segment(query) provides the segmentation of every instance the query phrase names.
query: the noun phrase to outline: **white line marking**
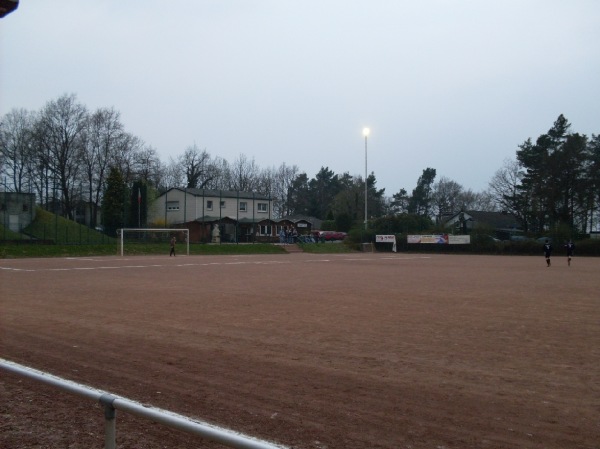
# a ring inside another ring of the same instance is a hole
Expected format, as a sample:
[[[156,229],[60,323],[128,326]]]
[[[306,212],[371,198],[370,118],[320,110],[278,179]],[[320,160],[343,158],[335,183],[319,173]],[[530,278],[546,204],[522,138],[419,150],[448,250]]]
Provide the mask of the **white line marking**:
[[[169,263],[161,264],[135,265],[101,266],[95,267],[48,268],[36,269],[27,269],[7,267],[0,267],[0,270],[16,272],[71,271],[94,270],[109,270],[129,268],[155,268],[178,267],[220,266],[249,265],[265,265],[280,264],[303,263],[331,263],[333,259],[308,259],[299,261],[283,260],[276,260],[254,261],[250,260],[240,261],[205,262],[174,264]],[[393,256],[369,257],[359,258],[340,255],[332,255],[336,257],[347,257],[336,259],[342,261],[354,262],[352,261],[368,262],[380,260],[394,260],[399,261],[421,259],[431,259],[431,256]],[[67,258],[70,260],[95,261],[100,261],[103,259],[97,259]],[[139,259],[119,259],[118,262],[125,262],[131,260],[135,260],[139,261]],[[244,257],[251,257],[249,255]]]

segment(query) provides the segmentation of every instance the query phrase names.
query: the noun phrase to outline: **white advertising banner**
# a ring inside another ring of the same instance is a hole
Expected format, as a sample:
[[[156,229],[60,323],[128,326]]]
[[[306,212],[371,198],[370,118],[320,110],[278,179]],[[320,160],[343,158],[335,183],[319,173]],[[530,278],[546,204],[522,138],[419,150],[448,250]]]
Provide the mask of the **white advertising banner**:
[[[393,252],[397,252],[396,242],[396,238],[395,235],[376,235],[376,243],[391,243],[393,244],[392,249]]]
[[[438,235],[407,235],[407,243],[412,244],[470,244],[470,235],[456,235],[440,234]]]
[[[470,244],[470,235],[449,235],[448,238],[448,243],[451,244]]]
[[[448,234],[441,234],[439,235],[407,235],[407,243],[435,244],[448,244]]]

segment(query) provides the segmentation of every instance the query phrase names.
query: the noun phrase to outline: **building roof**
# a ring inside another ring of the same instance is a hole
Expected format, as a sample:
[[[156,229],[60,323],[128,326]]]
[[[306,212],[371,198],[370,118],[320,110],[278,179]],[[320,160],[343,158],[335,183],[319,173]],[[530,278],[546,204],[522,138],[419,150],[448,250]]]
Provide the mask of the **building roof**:
[[[252,192],[220,190],[205,189],[187,188],[180,188],[176,187],[170,189],[161,195],[169,194],[168,193],[173,190],[177,190],[199,197],[208,197],[233,198],[263,200],[271,201],[272,197],[258,193]]]
[[[205,215],[192,220],[192,222],[206,223],[227,222],[245,224],[255,224],[268,223],[276,225],[286,222],[293,223],[297,223],[301,221],[306,221],[312,224],[314,224],[307,220],[301,219],[291,220],[287,218],[278,219],[276,218],[254,217],[245,217],[239,218],[228,216],[221,216],[223,217]]]
[[[517,218],[513,215],[508,213],[502,212],[469,211],[466,212],[472,217],[475,222],[484,223],[491,226],[496,229],[519,229],[521,226]]]
[[[479,224],[487,225],[495,229],[514,230],[522,228],[519,221],[514,215],[504,212],[470,211],[458,212],[450,217],[446,222],[446,224],[452,224],[459,220],[460,214],[463,213],[465,219]]]
[[[309,216],[301,215],[297,214],[297,215],[288,216],[281,219],[282,220],[287,220],[293,223],[297,223],[301,221],[305,221],[311,224],[313,230],[316,229],[320,229],[323,220],[317,219],[319,218]]]

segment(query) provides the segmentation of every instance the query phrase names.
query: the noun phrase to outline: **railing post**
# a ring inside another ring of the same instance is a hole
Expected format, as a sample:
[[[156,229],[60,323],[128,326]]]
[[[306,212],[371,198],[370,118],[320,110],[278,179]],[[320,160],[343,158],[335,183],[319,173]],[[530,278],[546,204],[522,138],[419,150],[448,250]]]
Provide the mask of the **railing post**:
[[[116,410],[113,405],[113,401],[117,398],[109,394],[104,394],[99,398],[99,402],[104,406],[105,426],[105,449],[116,449]]]

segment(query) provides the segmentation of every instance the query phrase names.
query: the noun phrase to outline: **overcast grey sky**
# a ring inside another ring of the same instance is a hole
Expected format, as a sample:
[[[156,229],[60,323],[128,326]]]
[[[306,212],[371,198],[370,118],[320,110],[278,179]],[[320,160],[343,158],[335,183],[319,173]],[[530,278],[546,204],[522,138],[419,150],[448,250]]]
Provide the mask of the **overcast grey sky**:
[[[572,132],[600,134],[600,0],[421,0],[417,1],[287,0],[119,0],[21,0],[18,10],[0,20],[0,116],[16,107],[38,111],[49,101],[73,92],[87,108],[112,107],[119,111],[126,129],[156,149],[164,163],[193,144],[232,163],[242,153],[263,168],[295,164],[311,178],[325,165],[338,174],[365,175],[363,126],[372,128],[368,141],[368,168],[389,197],[403,187],[411,192],[424,168],[428,167],[474,191],[483,190],[506,158],[513,158],[518,145],[547,131],[561,112],[573,124]]]

